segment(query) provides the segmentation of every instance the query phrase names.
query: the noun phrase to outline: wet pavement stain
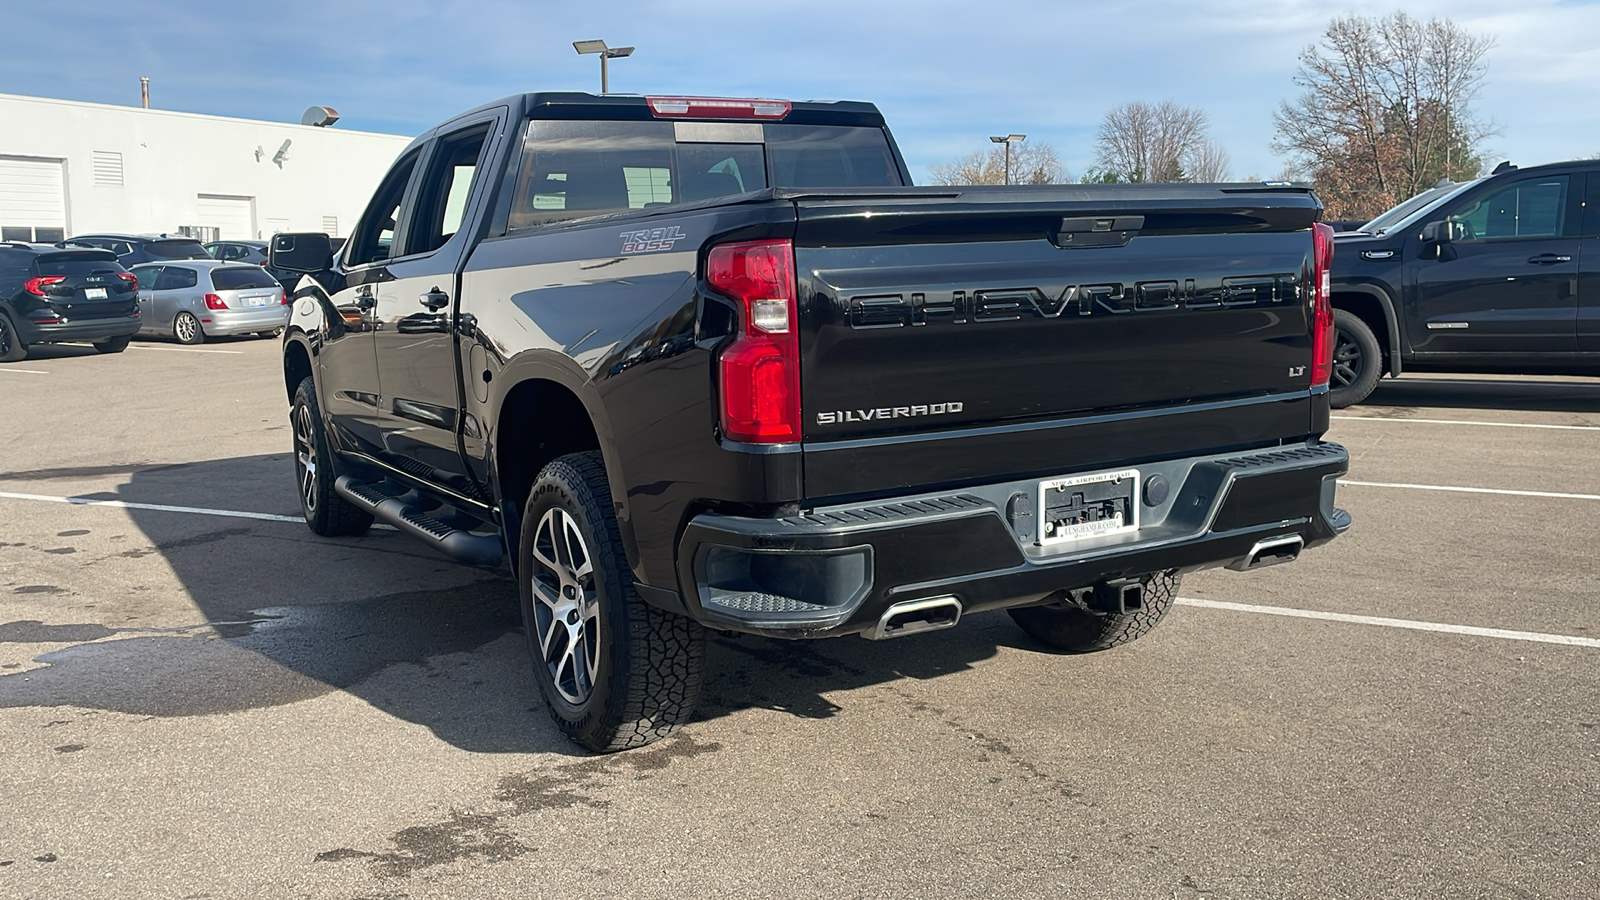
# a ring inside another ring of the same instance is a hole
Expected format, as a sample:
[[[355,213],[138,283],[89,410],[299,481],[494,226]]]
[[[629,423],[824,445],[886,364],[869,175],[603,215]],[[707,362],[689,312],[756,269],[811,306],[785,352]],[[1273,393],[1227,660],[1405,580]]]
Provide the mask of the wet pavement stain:
[[[62,548],[54,548],[42,550],[47,554],[62,555],[72,554],[77,552],[76,548],[68,547],[64,547]]]
[[[619,777],[632,773],[636,779],[666,768],[677,760],[688,759],[722,750],[718,742],[699,743],[686,733],[650,747],[613,755],[591,757],[535,773],[502,776],[492,799],[509,807],[495,812],[469,813],[453,812],[446,821],[403,829],[390,837],[394,850],[376,852],[344,847],[321,852],[314,857],[315,862],[334,862],[359,859],[368,861],[375,875],[388,878],[408,876],[422,869],[471,858],[500,863],[539,849],[516,840],[506,821],[545,811],[568,809],[579,806],[604,809],[613,801],[598,795]]]
[[[81,744],[68,744],[54,748],[55,752],[60,753],[71,753],[80,751],[86,749],[87,745]]]
[[[26,585],[14,589],[12,593],[21,594],[58,594],[67,593],[67,590],[53,585]]]
[[[59,859],[55,853],[46,853],[39,856],[34,857],[34,861],[42,863],[54,863]]]
[[[0,624],[0,643],[79,643],[97,640],[119,633],[119,630],[102,625],[89,623],[75,624],[45,625],[39,620],[22,620]]]
[[[69,537],[87,535],[91,533],[91,530],[87,529],[73,529],[57,533],[56,537]]]

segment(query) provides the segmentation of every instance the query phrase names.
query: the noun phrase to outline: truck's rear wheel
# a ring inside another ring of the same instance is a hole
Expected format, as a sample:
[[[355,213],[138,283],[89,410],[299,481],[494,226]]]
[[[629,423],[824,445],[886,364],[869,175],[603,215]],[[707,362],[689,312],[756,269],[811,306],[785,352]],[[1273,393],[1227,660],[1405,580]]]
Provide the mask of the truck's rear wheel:
[[[290,413],[297,487],[306,524],[317,534],[325,536],[362,535],[370,528],[374,520],[371,514],[355,506],[334,491],[335,474],[331,464],[331,453],[318,407],[313,377],[305,377],[297,387]]]
[[[1052,648],[1073,653],[1085,653],[1108,649],[1130,642],[1151,631],[1164,616],[1175,599],[1181,579],[1176,573],[1156,573],[1145,578],[1141,608],[1119,613],[1104,613],[1065,603],[1008,610],[1012,618],[1026,633]]]
[[[1358,316],[1346,310],[1335,310],[1335,331],[1329,401],[1332,408],[1341,409],[1360,403],[1372,393],[1381,377],[1383,366],[1381,346],[1370,327]]]
[[[705,629],[691,620],[646,605],[634,590],[614,515],[603,460],[597,451],[563,456],[544,467],[529,494],[522,522],[518,567],[524,622],[533,659],[534,676],[556,725],[573,741],[595,752],[610,752],[643,746],[672,734],[687,721],[697,700],[705,641]]]

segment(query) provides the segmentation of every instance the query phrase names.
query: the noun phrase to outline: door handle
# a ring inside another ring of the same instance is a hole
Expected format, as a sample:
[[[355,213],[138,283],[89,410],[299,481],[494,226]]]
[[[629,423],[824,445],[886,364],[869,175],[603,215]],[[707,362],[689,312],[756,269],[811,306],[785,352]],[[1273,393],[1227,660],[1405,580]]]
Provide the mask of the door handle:
[[[437,311],[445,306],[449,303],[449,295],[435,287],[430,291],[421,295],[419,299],[420,304],[431,311]]]
[[[355,304],[358,309],[365,310],[370,310],[374,308],[376,304],[376,300],[370,286],[366,285],[360,285],[355,290]]]
[[[1528,261],[1531,264],[1544,265],[1567,263],[1571,261],[1571,256],[1547,253],[1531,257]]]

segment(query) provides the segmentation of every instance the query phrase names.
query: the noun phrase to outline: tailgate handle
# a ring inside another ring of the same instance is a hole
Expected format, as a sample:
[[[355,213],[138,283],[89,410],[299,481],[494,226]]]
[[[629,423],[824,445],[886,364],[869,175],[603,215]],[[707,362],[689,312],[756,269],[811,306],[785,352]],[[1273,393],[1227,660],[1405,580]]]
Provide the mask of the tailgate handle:
[[[1063,249],[1124,246],[1143,228],[1144,216],[1092,216],[1088,217],[1064,217],[1052,238],[1052,243]]]

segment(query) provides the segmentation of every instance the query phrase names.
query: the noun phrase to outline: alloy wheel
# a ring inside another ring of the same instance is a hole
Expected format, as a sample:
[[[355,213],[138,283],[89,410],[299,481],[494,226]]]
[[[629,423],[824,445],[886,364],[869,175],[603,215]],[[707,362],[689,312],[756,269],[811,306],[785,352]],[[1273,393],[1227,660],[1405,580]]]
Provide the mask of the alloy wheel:
[[[195,319],[190,315],[185,314],[178,317],[174,324],[175,336],[184,343],[192,342],[196,336],[198,325]]]
[[[297,472],[304,511],[307,517],[314,515],[319,501],[318,472],[314,425],[310,408],[305,405],[298,405],[295,410],[293,436]]]
[[[599,605],[592,556],[575,519],[565,510],[558,507],[547,510],[539,521],[533,542],[531,579],[538,647],[559,696],[576,707],[582,705],[592,694],[599,667]]]
[[[1366,361],[1363,357],[1359,344],[1341,329],[1337,332],[1333,357],[1332,379],[1334,388],[1343,388],[1356,383],[1364,372]]]

